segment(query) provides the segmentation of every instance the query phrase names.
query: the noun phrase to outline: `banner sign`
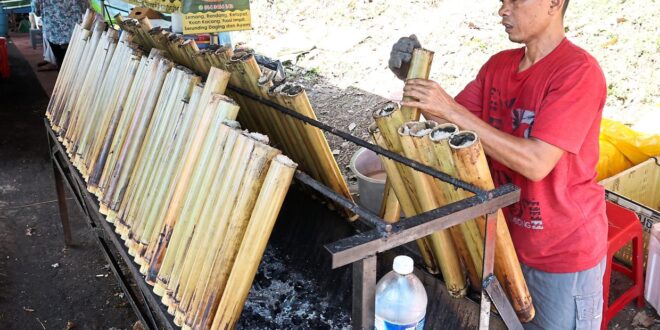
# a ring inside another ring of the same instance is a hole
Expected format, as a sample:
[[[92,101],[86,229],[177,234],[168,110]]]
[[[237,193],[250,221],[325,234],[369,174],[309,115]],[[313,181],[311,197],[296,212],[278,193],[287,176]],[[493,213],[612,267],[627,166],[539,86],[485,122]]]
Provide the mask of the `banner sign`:
[[[189,34],[212,33],[217,32],[247,30],[251,29],[251,15],[250,11],[249,0],[183,0],[182,6],[183,18],[183,34]]]
[[[144,7],[153,9],[162,13],[171,13],[176,11],[181,8],[181,0],[122,0],[129,4],[135,5],[137,7]]]

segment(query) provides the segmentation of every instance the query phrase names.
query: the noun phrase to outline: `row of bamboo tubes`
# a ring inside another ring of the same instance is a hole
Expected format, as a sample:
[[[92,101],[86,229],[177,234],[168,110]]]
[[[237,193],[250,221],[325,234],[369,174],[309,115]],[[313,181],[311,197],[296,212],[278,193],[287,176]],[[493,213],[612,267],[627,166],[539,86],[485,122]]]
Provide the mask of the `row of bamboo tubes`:
[[[299,85],[279,81],[273,71],[258,64],[252,50],[235,51],[227,47],[221,47],[215,50],[200,50],[193,40],[184,40],[182,36],[157,28],[152,28],[148,18],[137,20],[117,16],[116,20],[124,31],[128,31],[134,35],[134,41],[147,49],[160,49],[169,54],[173,61],[192,69],[200,75],[207,75],[213,66],[231,73],[229,84],[262,98],[288,108],[311,119],[317,119],[304,88]],[[249,130],[261,132],[269,136],[272,140],[274,145],[297,162],[302,170],[318,181],[329,187],[347,199],[352,200],[351,194],[332,153],[326,138],[321,130],[282,113],[262,103],[238,93],[227,91],[228,95],[238,102],[242,110],[239,114],[238,121]],[[355,215],[342,209],[345,216],[351,220],[357,219]]]
[[[227,329],[236,324],[297,165],[269,143],[268,136],[241,130],[237,121],[240,105],[224,94],[232,73],[216,67],[210,68],[205,82],[191,70],[175,64],[163,50],[152,48],[148,53],[132,41],[133,35],[106,28],[104,23],[88,13],[81,24],[76,26],[46,115],[73,164],[86,180],[88,190],[98,197],[101,213],[113,224],[145,278],[173,316],[175,324],[185,329]]]
[[[461,132],[457,126],[450,123],[438,124],[433,121],[420,121],[420,113],[418,109],[402,107],[392,101],[377,107],[373,113],[374,122],[368,130],[377,145],[462,180],[484,190],[495,189],[483,149],[476,134],[468,131]],[[433,234],[417,242],[427,268],[431,271],[441,271],[451,297],[461,297],[465,295],[469,283],[477,291],[481,290],[484,248],[485,218],[481,217]],[[385,157],[381,156],[387,175],[386,195],[381,213],[386,221],[397,222],[400,210],[408,217],[431,210],[469,197],[470,193]],[[506,292],[521,321],[526,322],[532,319],[535,313],[531,298],[523,276],[513,243],[501,210],[497,214],[498,223],[496,236],[495,273]],[[411,64],[407,78],[428,78],[434,52],[423,49],[414,49]]]

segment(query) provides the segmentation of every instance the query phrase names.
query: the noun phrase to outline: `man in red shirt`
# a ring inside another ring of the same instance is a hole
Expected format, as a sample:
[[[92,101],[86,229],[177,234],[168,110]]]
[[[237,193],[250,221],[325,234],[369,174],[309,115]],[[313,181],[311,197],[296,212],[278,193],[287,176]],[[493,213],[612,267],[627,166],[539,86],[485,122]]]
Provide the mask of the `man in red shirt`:
[[[505,30],[511,41],[524,44],[523,48],[503,51],[493,56],[480,70],[477,76],[454,100],[435,81],[418,79],[405,81],[404,95],[415,99],[402,105],[420,108],[426,118],[455,123],[462,129],[477,132],[488,158],[496,185],[511,183],[521,188],[521,201],[503,210],[536,310],[536,316],[525,328],[562,329],[599,329],[602,318],[602,279],[605,266],[607,223],[605,212],[604,190],[596,181],[600,121],[606,96],[605,78],[596,60],[585,51],[568,41],[564,35],[563,16],[569,0],[504,0],[499,11]],[[393,47],[389,67],[400,77],[405,76],[412,49],[420,45],[413,36],[401,40]]]

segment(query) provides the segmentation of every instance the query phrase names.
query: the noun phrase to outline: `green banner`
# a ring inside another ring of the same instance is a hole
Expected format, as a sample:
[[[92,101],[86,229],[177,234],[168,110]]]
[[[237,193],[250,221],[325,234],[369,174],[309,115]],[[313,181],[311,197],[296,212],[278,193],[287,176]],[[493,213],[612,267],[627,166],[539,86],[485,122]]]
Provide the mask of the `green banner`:
[[[251,15],[250,11],[249,0],[182,0],[183,24],[183,32],[186,34],[194,34],[246,30],[251,29]]]

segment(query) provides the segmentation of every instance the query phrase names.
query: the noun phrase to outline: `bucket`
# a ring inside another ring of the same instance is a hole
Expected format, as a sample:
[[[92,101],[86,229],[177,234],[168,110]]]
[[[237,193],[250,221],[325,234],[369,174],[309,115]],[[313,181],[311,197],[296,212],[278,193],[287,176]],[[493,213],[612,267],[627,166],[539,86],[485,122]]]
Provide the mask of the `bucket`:
[[[380,210],[386,178],[386,172],[378,155],[374,152],[365,148],[359,148],[352,157],[350,163],[350,169],[356,176],[358,181],[359,204],[369,210],[377,214]]]

